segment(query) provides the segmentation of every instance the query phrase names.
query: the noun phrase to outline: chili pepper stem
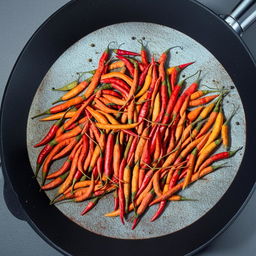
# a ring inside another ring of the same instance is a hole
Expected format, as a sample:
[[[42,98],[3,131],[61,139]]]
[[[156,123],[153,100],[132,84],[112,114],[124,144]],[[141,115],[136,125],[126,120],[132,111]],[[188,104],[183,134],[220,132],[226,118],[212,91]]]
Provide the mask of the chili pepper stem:
[[[51,114],[49,109],[39,114],[32,117],[30,118],[33,119],[47,114]]]
[[[165,54],[166,52],[166,54],[172,49],[177,48],[181,48],[179,49],[183,50],[183,47],[181,46],[174,46],[172,47],[171,47],[164,51]]]
[[[181,196],[181,199],[178,201],[200,201],[198,199],[194,199],[188,198]]]
[[[49,205],[52,205],[56,203],[55,200],[56,202],[56,200],[61,194],[58,193],[56,194],[55,195],[51,201],[50,201]]]
[[[54,104],[64,101],[60,98],[58,99],[51,104],[54,105]]]
[[[234,116],[238,110],[239,108],[239,106],[235,107],[233,104],[234,108],[231,114],[227,120],[225,121],[224,125],[225,125],[229,124],[231,120]]]
[[[234,155],[243,148],[242,146],[237,149],[233,151],[231,151],[230,150],[229,157],[232,157]]]
[[[202,71],[203,70],[198,70],[198,71],[191,75],[183,79],[181,83],[185,82],[185,81],[199,73],[198,77],[196,81],[198,81],[199,78]]]
[[[75,193],[74,192],[74,189],[75,183],[78,181],[74,178],[72,182],[71,189],[71,194]]]

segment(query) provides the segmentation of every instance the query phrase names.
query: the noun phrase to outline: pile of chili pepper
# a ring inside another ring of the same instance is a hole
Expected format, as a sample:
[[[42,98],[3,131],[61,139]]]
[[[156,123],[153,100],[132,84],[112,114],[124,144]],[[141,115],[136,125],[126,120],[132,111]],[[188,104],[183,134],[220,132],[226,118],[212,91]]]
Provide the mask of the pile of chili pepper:
[[[230,121],[235,112],[230,117],[225,118],[223,110],[223,99],[227,91],[221,90],[200,90],[200,70],[194,74],[183,79],[179,79],[181,71],[195,62],[191,62],[167,68],[167,58],[171,57],[171,48],[162,53],[159,59],[149,58],[149,51],[142,45],[139,53],[118,49],[110,50],[109,47],[103,52],[99,60],[97,69],[90,72],[92,77],[85,79],[80,78],[59,89],[54,89],[65,93],[55,103],[56,105],[36,116],[49,115],[40,121],[48,121],[57,120],[51,127],[46,135],[35,147],[44,146],[37,157],[36,177],[41,170],[41,190],[56,189],[56,194],[50,203],[55,203],[66,200],[76,202],[88,201],[82,215],[94,208],[99,200],[107,194],[113,192],[113,211],[104,215],[110,217],[119,216],[123,224],[129,212],[134,212],[132,229],[134,229],[145,212],[151,205],[158,204],[158,209],[151,219],[153,221],[160,217],[167,206],[168,201],[181,201],[186,199],[177,193],[189,187],[194,182],[224,165],[212,165],[217,161],[231,157],[241,148],[230,152]],[[64,162],[58,170],[50,170],[52,163],[64,157]],[[221,153],[213,153],[221,146],[225,148]]]

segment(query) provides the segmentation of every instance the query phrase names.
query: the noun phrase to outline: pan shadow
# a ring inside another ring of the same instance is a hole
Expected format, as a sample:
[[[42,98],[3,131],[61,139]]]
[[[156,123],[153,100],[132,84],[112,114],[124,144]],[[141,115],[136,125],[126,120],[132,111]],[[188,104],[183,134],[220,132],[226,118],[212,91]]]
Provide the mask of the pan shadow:
[[[226,231],[210,244],[206,247],[196,254],[196,256],[219,255],[227,254],[228,255],[241,255],[242,252],[247,250],[246,248],[250,247],[253,243],[250,242],[253,240],[255,241],[256,236],[256,206],[255,208],[256,200],[256,193],[254,193],[242,212]],[[254,243],[256,248],[255,242]]]

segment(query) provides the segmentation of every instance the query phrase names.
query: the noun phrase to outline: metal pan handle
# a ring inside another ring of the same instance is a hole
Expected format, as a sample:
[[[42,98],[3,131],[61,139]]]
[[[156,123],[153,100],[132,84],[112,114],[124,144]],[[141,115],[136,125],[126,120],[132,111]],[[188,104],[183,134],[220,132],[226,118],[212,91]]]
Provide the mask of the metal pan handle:
[[[0,170],[2,167],[2,171],[4,178],[4,186],[3,193],[5,202],[7,207],[12,214],[18,219],[26,221],[26,218],[21,206],[19,202],[16,194],[12,188],[11,184],[7,176],[3,170],[3,168],[1,160],[0,161]]]
[[[256,1],[254,0],[242,0],[234,9],[231,14],[225,17],[225,21],[241,36],[242,36],[243,32],[247,30],[247,29],[256,19],[256,8],[254,11],[244,18],[245,17],[242,17],[252,6]]]

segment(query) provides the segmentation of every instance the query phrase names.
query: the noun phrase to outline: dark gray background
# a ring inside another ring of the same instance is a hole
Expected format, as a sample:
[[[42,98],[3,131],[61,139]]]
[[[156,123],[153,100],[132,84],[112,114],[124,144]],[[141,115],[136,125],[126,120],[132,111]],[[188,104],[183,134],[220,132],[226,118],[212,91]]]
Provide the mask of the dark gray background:
[[[14,64],[19,54],[26,43],[38,27],[52,14],[69,0],[0,0],[0,91],[0,100],[2,99],[2,95],[9,75]],[[37,235],[27,223],[19,220],[11,215],[6,206],[3,197],[3,186],[4,182],[2,172],[0,172],[0,254],[4,256],[7,255],[32,256],[36,255],[41,256],[56,256],[61,254],[51,247]],[[256,193],[254,193],[248,204],[233,224],[219,237],[209,246],[197,255],[210,256],[235,256],[246,255],[251,256],[256,255],[256,210],[255,206],[256,200]],[[225,14],[230,12],[233,7],[237,4],[238,0],[198,0],[207,6],[218,14]],[[256,60],[256,22],[248,30],[243,37]],[[256,83],[252,81],[252,87]]]

